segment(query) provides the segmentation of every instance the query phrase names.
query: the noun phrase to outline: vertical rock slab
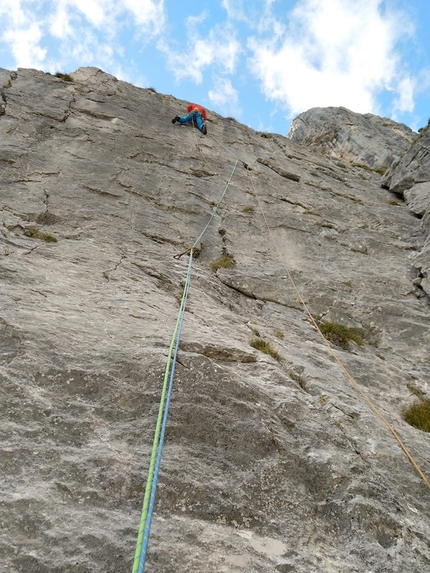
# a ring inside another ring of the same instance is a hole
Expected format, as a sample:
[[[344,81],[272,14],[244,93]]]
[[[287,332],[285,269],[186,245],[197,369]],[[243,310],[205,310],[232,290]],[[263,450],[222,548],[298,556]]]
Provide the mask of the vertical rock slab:
[[[429,570],[429,498],[426,486],[386,427],[352,385],[316,331],[297,296],[297,288],[314,317],[322,323],[346,326],[359,336],[345,345],[331,344],[345,367],[398,432],[424,471],[429,476],[428,435],[404,423],[401,410],[421,395],[428,398],[430,313],[411,262],[423,222],[382,184],[378,169],[390,157],[400,157],[409,144],[408,131],[379,119],[328,110],[307,116],[312,126],[336,116],[340,131],[350,134],[344,147],[319,148],[275,134],[259,133],[208,110],[208,136],[170,121],[189,102],[133,86],[95,68],[80,68],[67,79],[32,70],[1,71],[3,114],[0,118],[2,239],[0,266],[1,409],[0,414],[1,534],[2,567],[10,573],[113,572],[131,569],[166,359],[187,268],[187,257],[173,258],[192,245],[208,221],[239,158],[227,193],[197,249],[179,353],[148,556],[148,570],[279,572],[396,572]]]

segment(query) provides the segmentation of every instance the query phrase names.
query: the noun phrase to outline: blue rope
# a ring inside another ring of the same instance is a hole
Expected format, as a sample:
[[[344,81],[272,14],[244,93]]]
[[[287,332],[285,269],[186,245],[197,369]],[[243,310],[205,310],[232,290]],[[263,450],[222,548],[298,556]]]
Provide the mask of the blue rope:
[[[207,223],[203,230],[190,249],[185,252],[190,255],[188,272],[174,334],[171,344],[168,362],[165,373],[165,381],[168,374],[169,380],[166,398],[160,402],[159,420],[163,411],[163,418],[160,433],[157,441],[157,429],[154,439],[153,453],[151,457],[150,474],[148,478],[142,515],[132,573],[143,573],[145,565],[156,494],[166,427],[167,423],[169,406],[173,387],[173,382],[181,333],[183,325],[184,316],[190,283],[193,254],[193,250],[206,231],[213,219],[226,193],[235,171],[239,160],[237,159],[222,194]],[[175,347],[169,374],[170,353],[175,338]],[[155,448],[157,448],[155,461],[154,459]],[[159,422],[157,422],[157,428],[159,427]],[[143,522],[146,522],[143,529]]]
[[[165,432],[167,424],[168,414],[173,385],[174,376],[181,333],[183,325],[191,276],[192,260],[193,253],[191,250],[189,262],[189,270],[184,290],[180,312],[180,317],[174,353],[173,355],[167,394],[165,402],[163,419],[158,446],[157,455],[153,477],[148,511],[146,519],[144,535],[142,543],[140,559],[137,573],[143,573],[145,565],[146,557],[155,502],[155,499],[164,441]]]

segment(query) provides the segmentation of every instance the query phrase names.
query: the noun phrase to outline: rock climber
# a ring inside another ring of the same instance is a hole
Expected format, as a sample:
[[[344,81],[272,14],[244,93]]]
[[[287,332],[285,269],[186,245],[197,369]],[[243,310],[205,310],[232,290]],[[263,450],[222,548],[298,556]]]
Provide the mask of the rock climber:
[[[190,104],[187,108],[188,114],[182,117],[176,116],[172,119],[172,123],[177,123],[183,124],[191,122],[205,135],[207,134],[207,130],[206,126],[204,122],[207,118],[205,109],[201,106],[197,104]]]

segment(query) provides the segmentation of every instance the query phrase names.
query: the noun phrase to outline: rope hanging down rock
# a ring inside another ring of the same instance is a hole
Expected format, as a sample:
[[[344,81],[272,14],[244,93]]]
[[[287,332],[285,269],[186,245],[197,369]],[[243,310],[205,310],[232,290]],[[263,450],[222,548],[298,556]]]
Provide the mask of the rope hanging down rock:
[[[165,372],[153,445],[140,523],[133,566],[132,573],[142,573],[144,570],[154,507],[156,491],[163,447],[165,431],[167,424],[168,414],[180,339],[191,277],[193,254],[191,250],[188,266],[187,275],[180,306],[168,354]]]
[[[323,334],[317,322],[311,313],[296,284],[283,258],[283,256],[277,244],[269,225],[258,194],[254,185],[252,175],[250,175],[254,194],[256,198],[271,240],[279,257],[280,261],[284,268],[295,291],[300,302],[315,328],[330,352],[340,367],[356,389],[368,404],[375,414],[382,420],[394,437],[428,488],[430,488],[430,482],[420,468],[418,464],[401,439],[393,427],[377,407],[366,394],[343,363],[329,342]]]
[[[392,426],[361,388],[339,358],[337,354],[319,328],[317,323],[307,306],[285,262],[269,225],[251,175],[251,168],[244,162],[237,157],[213,136],[213,140],[235,158],[235,164],[221,196],[203,230],[191,246],[183,252],[174,256],[175,259],[179,259],[184,255],[189,255],[188,269],[180,307],[168,354],[153,445],[137,541],[132,573],[143,573],[145,565],[157,485],[168,415],[181,332],[182,330],[191,277],[193,253],[212,221],[227,191],[239,161],[243,164],[250,176],[253,190],[267,229],[281,263],[286,271],[299,300],[314,326],[338,364],[357,390],[377,416],[383,421],[397,441],[402,449],[421,477],[426,485],[430,488],[429,481]]]
[[[220,205],[223,200],[234,174],[239,160],[236,157],[236,161],[230,176],[226,184],[222,194],[218,202],[214,208],[212,213],[206,225],[203,230],[194,242],[192,246],[185,250],[185,251],[174,256],[175,259],[180,259],[183,255],[187,255],[195,249],[210,225]]]
[[[236,159],[233,169],[221,195],[206,225],[191,247],[173,258],[179,259],[185,254],[189,255],[188,269],[180,306],[168,353],[158,414],[144,498],[133,564],[132,573],[143,573],[145,565],[157,487],[166,427],[175,371],[180,340],[191,278],[193,254],[195,248],[206,232],[225,196],[234,174],[239,160]]]
[[[414,458],[393,427],[377,407],[366,394],[343,363],[327,339],[326,339],[306,304],[285,262],[281,252],[269,225],[258,194],[256,190],[250,168],[243,162],[242,162],[247,169],[253,190],[255,196],[266,227],[271,240],[274,246],[280,261],[284,268],[295,291],[299,300],[314,326],[336,361],[353,385],[377,416],[382,420],[394,437],[409,460],[415,468],[427,487],[430,489],[430,482],[423,472]],[[215,142],[223,148],[227,148],[222,144],[212,135]],[[234,153],[227,149],[229,154],[235,157]]]

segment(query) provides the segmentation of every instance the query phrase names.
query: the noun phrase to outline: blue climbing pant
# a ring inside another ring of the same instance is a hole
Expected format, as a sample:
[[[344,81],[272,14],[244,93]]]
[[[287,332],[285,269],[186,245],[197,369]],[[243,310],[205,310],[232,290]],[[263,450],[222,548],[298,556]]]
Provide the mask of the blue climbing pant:
[[[178,122],[181,124],[192,122],[197,126],[200,131],[202,131],[204,126],[203,115],[199,112],[195,112],[193,111],[191,112],[185,116],[181,117],[179,117]]]

